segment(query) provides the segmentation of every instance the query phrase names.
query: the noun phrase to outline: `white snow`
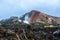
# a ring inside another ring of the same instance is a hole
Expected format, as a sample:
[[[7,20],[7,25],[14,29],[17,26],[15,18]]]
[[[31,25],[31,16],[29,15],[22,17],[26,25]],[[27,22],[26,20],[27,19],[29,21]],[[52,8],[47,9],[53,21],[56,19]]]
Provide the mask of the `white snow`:
[[[27,21],[23,21],[24,23],[29,24],[29,22]]]
[[[29,24],[29,22],[24,20],[23,22],[27,24]],[[22,20],[18,19],[19,22],[22,22],[20,21]]]

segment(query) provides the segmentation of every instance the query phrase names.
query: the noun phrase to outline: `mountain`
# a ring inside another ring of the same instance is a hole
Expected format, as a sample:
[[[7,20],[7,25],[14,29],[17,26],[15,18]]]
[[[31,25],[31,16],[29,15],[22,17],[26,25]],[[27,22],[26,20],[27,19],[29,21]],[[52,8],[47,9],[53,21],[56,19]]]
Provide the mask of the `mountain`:
[[[25,14],[21,17],[15,17],[13,16],[8,19],[2,20],[0,22],[1,23],[6,25],[9,24],[7,25],[12,24],[18,24],[23,21],[24,23],[28,24],[38,22],[46,23],[53,24],[51,23],[56,24],[56,23],[60,24],[60,17],[57,17],[46,14],[42,12],[35,10],[33,10]],[[28,15],[28,21],[24,20],[26,15]]]
[[[60,24],[60,17],[56,17],[54,16],[48,15],[42,12],[34,10],[33,10],[29,12],[30,16],[29,14],[28,20],[30,23],[41,22],[42,21],[43,22],[52,23],[56,23]]]

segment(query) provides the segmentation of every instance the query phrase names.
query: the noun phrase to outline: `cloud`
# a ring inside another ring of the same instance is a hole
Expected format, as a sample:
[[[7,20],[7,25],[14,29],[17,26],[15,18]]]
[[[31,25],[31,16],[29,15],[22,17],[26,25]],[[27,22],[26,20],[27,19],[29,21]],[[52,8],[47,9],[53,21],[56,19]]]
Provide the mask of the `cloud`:
[[[57,12],[59,12],[60,13],[60,11],[59,11],[58,10],[60,10],[60,4],[60,0],[0,0],[0,17],[3,17],[4,16],[4,18],[12,15],[18,15],[16,16],[20,15],[19,16],[23,14],[24,13],[25,13],[31,10],[37,10],[45,12],[52,15],[56,15]],[[56,12],[56,8],[57,10]],[[4,14],[5,15],[3,15],[3,14]],[[20,13],[21,13],[21,14],[20,14]]]
[[[60,5],[60,0],[21,0],[20,3],[20,8],[21,8],[26,11],[26,10],[30,11],[31,10],[35,10],[33,9],[37,10],[47,13],[50,15],[54,15],[58,12],[56,11],[57,7],[60,7],[59,3]]]
[[[45,6],[49,6],[54,7],[55,5],[55,8],[58,4],[59,0],[21,0],[20,6],[23,8],[33,7],[37,7],[40,6],[38,7]]]
[[[41,7],[39,8],[46,7],[52,7],[56,8],[57,5],[58,7],[59,0],[2,0],[0,4],[3,8],[11,8],[9,9],[13,8],[18,9],[24,9],[22,10],[29,9],[33,9],[37,7]]]

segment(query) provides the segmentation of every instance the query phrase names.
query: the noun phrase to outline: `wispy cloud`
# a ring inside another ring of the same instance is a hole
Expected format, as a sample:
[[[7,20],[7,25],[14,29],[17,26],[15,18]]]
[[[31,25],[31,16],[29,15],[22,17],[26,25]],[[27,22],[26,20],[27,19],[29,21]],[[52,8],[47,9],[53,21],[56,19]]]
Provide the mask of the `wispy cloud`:
[[[21,0],[20,3],[20,7],[24,10],[30,10],[34,9],[42,11],[50,14],[51,15],[55,15],[57,11],[56,12],[57,7],[60,7],[59,3],[60,5],[60,0]]]
[[[39,10],[51,14],[51,15],[56,15],[57,12],[59,12],[60,13],[60,11],[57,11],[60,10],[59,8],[60,8],[60,0],[0,0],[0,12],[1,14],[0,14],[0,17],[3,17],[4,16],[4,17],[7,17],[12,15],[17,15],[18,16],[19,15],[19,16],[22,15],[22,13],[25,13],[28,12],[28,11],[36,9],[35,10]],[[57,15],[57,16],[59,16]],[[57,9],[57,10],[56,9]],[[21,14],[20,14],[21,13]],[[4,15],[3,14],[4,14]]]
[[[2,0],[0,4],[0,6],[3,6],[4,8],[7,7],[12,8],[10,7],[16,8],[20,8],[24,9],[25,7],[25,9],[29,8],[33,8],[36,7],[34,8],[39,7],[47,7],[45,6],[50,7],[55,7],[59,5],[59,0]]]
[[[56,7],[58,4],[59,0],[21,0],[20,6],[23,8],[25,7],[25,8],[30,7],[34,7],[37,6],[35,7],[47,6],[51,6]]]

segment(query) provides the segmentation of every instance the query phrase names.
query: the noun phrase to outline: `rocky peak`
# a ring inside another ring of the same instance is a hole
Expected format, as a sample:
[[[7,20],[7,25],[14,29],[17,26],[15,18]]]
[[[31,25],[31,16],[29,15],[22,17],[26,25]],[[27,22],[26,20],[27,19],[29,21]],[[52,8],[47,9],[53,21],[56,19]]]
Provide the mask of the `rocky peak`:
[[[30,23],[34,23],[40,21],[47,22],[51,23],[49,22],[55,21],[55,17],[45,14],[45,13],[34,10],[33,9],[30,13],[29,11],[30,14],[28,18],[30,19],[28,20]]]

